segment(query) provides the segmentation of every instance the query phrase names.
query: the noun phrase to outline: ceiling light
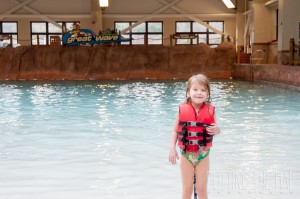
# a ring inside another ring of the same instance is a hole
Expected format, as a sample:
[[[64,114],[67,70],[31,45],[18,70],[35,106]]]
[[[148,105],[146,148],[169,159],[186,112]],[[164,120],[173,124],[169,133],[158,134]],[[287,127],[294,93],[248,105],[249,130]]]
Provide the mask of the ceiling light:
[[[109,1],[107,0],[99,0],[99,4],[101,8],[104,8],[109,6]]]
[[[231,0],[222,0],[223,2],[227,7],[227,8],[232,9],[230,8],[235,8],[235,6],[232,2]]]

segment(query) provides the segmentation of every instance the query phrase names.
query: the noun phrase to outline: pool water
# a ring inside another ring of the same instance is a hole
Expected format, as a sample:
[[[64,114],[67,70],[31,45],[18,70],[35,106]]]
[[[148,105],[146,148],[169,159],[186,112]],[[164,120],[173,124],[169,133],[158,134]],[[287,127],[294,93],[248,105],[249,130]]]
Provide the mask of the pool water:
[[[179,165],[172,166],[168,161],[168,156],[171,132],[178,106],[185,98],[186,82],[174,81],[64,81],[43,82],[35,81],[0,81],[0,198],[5,199],[120,199],[168,199],[181,197],[181,185]],[[267,86],[238,81],[223,81],[211,81],[213,103],[216,107],[217,119],[222,131],[214,140],[214,147],[211,151],[210,160],[210,172],[208,192],[211,199],[222,198],[256,198],[269,199],[284,198],[295,199],[300,197],[300,154],[299,150],[300,136],[300,93]]]

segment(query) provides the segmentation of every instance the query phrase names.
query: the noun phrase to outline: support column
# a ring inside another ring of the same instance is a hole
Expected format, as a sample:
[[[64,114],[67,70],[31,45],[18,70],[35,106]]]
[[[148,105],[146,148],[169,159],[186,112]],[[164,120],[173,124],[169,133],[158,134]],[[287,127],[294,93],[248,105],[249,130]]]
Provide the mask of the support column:
[[[246,23],[244,14],[243,13],[247,10],[246,3],[244,0],[240,1],[239,1],[237,5],[236,22],[236,37],[237,35],[236,41],[236,45],[238,49],[244,49],[244,30],[245,32],[244,24]]]
[[[91,30],[96,33],[97,35],[100,30],[103,30],[103,18],[102,14],[103,10],[102,11],[99,5],[99,1],[97,0],[91,0]]]
[[[299,25],[300,11],[299,13],[300,1],[298,0],[279,0],[278,9],[279,9],[278,16],[278,64],[288,64],[289,62],[289,42],[290,38],[295,38],[296,43],[300,42],[300,38],[298,38],[300,33],[298,33]]]
[[[272,17],[271,12],[265,4],[268,0],[254,0],[253,3],[253,29],[251,34],[253,34],[252,43],[253,41],[252,52],[254,52],[257,50],[265,50],[266,53],[268,50],[268,45],[272,40],[272,25],[271,20],[272,22]]]

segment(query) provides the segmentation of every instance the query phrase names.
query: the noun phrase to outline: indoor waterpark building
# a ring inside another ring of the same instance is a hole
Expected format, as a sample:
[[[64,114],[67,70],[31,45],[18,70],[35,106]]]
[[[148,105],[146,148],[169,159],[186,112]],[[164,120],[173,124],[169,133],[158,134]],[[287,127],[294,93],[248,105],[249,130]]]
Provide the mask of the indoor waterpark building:
[[[298,9],[300,2],[296,0],[242,0],[228,1],[232,5],[227,5],[221,0],[206,1],[202,0],[151,0],[142,2],[138,0],[114,0],[108,1],[88,0],[76,0],[54,1],[40,0],[16,1],[1,0],[0,37],[1,41],[0,56],[1,72],[0,79],[121,79],[158,79],[185,78],[193,73],[202,72],[206,74],[211,78],[227,78],[231,77],[253,81],[257,80],[272,81],[299,86],[299,68],[291,66],[299,65],[299,58],[300,26]]]
[[[187,157],[186,165],[193,166],[186,181],[190,184],[193,177],[194,198],[225,199],[300,199],[300,132],[300,11],[300,0],[0,0],[0,199],[170,199],[181,198],[183,191],[181,172],[183,158]],[[200,165],[206,161],[207,170],[199,172],[193,160]],[[185,153],[187,148],[195,142],[198,148],[190,153]],[[194,87],[195,82],[187,80],[197,74],[197,83]]]

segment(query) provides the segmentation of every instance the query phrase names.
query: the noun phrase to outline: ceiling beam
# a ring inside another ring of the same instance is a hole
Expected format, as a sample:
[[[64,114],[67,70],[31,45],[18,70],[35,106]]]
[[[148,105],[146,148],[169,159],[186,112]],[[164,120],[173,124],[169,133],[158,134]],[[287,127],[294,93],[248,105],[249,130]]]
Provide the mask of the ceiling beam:
[[[211,30],[216,33],[222,35],[226,34],[225,33],[211,26],[202,20],[195,16],[191,15],[187,15],[187,19],[188,18],[204,26],[210,30]],[[188,12],[181,8],[174,6],[173,6],[170,8],[181,14],[189,14]],[[162,3],[165,4],[168,2],[165,0],[158,0]]]
[[[152,17],[152,15],[160,13],[164,11],[165,10],[166,10],[175,4],[183,0],[175,0],[171,2],[168,2],[168,4],[162,7],[151,14],[149,15],[147,15],[142,19],[137,22],[131,26],[130,26],[127,28],[121,31],[121,34],[123,34],[135,27],[141,24],[147,20],[151,19]]]
[[[62,26],[55,21],[50,18],[49,17],[45,15],[41,15],[40,19],[41,17],[41,19],[46,21],[58,27],[58,28],[62,28]],[[24,9],[32,13],[32,14],[36,14],[38,15],[43,14],[38,11],[30,7],[25,5],[23,8]],[[20,1],[18,0],[11,0],[16,3],[20,3]]]
[[[225,13],[213,14],[183,14],[177,13],[179,14],[155,14],[151,15],[153,19],[154,18],[178,18],[194,16],[202,18],[221,18],[219,17],[226,18],[235,18],[236,16],[236,14]],[[141,18],[145,17],[145,14],[102,14],[104,18]]]
[[[265,6],[269,6],[273,5],[278,4],[278,0],[270,0],[266,2],[265,5]]]
[[[41,18],[45,16],[52,18],[90,18],[91,16],[90,12],[89,14],[0,14],[0,19],[1,17],[10,18]]]
[[[6,11],[5,11],[3,15],[1,15],[0,20],[4,19],[5,17],[6,19],[6,16],[17,11],[18,10],[22,8],[28,4],[36,0],[27,0],[25,1],[21,3],[22,2],[17,2],[17,5],[10,9]]]

